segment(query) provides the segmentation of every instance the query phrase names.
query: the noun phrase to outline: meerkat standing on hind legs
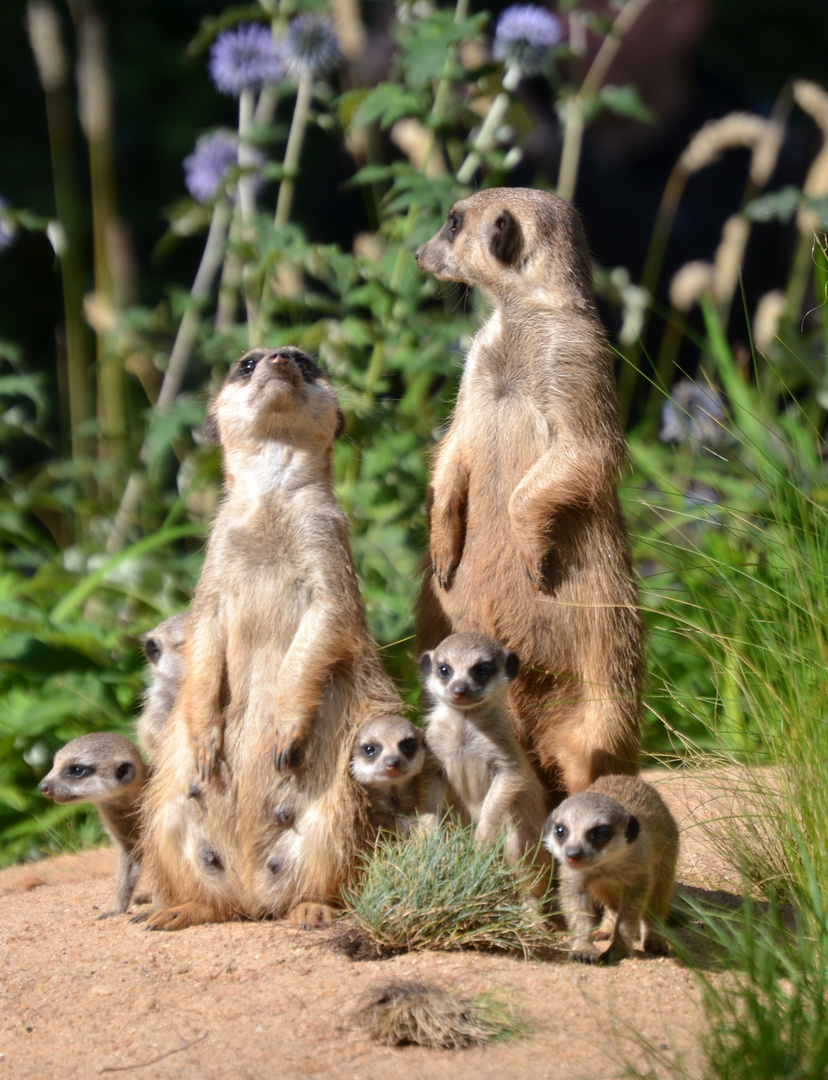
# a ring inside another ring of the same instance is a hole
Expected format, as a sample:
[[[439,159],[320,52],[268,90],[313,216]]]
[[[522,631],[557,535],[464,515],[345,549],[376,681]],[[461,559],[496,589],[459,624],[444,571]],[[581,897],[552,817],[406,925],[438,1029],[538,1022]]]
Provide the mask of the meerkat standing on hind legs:
[[[39,789],[43,794],[59,803],[89,802],[95,805],[104,828],[120,850],[120,857],[115,907],[98,918],[122,914],[127,911],[141,871],[139,852],[141,803],[147,771],[136,746],[124,736],[108,732],[95,732],[73,739],[55,754],[52,769],[40,782]]]
[[[332,445],[343,424],[335,392],[316,364],[298,348],[252,349],[232,367],[209,411],[205,430],[222,445],[225,474],[224,498],[210,537],[187,628],[185,680],[168,723],[145,802],[147,864],[158,884],[157,907],[148,918],[149,929],[173,929],[242,916],[260,918],[335,899],[353,872],[357,853],[370,839],[367,796],[349,774],[354,733],[372,718],[400,716],[401,701],[380,663],[366,623],[348,537],[348,521],[332,493]]]
[[[506,690],[520,669],[518,657],[484,634],[472,633],[453,634],[420,658],[426,693],[431,705],[427,714],[426,738],[463,810],[475,827],[476,838],[491,843],[503,829],[506,833],[505,852],[511,864],[526,859],[546,868],[549,863],[540,845],[547,809],[544,789],[529,759],[516,740],[505,707]],[[548,884],[548,874],[538,878],[538,891],[544,892]]]
[[[589,963],[611,963],[632,955],[639,931],[643,929],[643,949],[660,955],[668,950],[660,931],[666,926],[674,884],[679,842],[678,826],[655,788],[636,777],[615,775],[599,778],[590,788],[564,800],[550,815],[544,843],[561,865],[560,899],[572,941],[573,959]],[[602,908],[615,915],[615,925],[609,949],[599,954],[591,939],[600,919]]]
[[[627,448],[619,418],[612,356],[594,306],[589,252],[575,208],[550,193],[525,189],[489,189],[456,202],[442,230],[416,252],[419,266],[437,277],[483,288],[495,308],[473,341],[464,368],[453,419],[434,456],[428,503],[431,566],[418,598],[418,645],[428,650],[455,631],[478,631],[492,636],[521,657],[521,671],[510,688],[508,703],[516,735],[540,769],[551,799],[582,790],[601,774],[637,772],[641,689],[645,671],[643,632],[625,524],[616,489]]]

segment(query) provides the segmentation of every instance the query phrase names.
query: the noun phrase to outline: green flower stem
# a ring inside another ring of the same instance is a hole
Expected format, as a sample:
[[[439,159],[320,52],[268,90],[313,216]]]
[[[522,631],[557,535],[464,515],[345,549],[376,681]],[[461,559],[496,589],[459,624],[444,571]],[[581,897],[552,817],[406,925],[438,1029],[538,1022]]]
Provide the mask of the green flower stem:
[[[277,228],[285,225],[289,221],[298,173],[302,147],[309,117],[313,86],[313,71],[308,69],[302,72],[298,84],[296,101],[283,162],[284,176],[279,189],[274,222]]]
[[[239,103],[239,138],[238,163],[241,169],[249,169],[254,163],[250,139],[255,113],[255,96],[252,90],[246,89],[241,92]],[[238,207],[240,212],[242,237],[245,242],[255,242],[254,220],[255,216],[255,192],[252,174],[248,172],[241,175],[238,181]],[[253,297],[253,290],[250,279],[249,269],[245,266],[242,271],[242,285],[247,318],[249,346],[254,346],[260,343],[259,304]]]
[[[494,147],[496,133],[504,121],[511,102],[511,93],[516,89],[521,77],[520,67],[512,65],[507,68],[502,81],[504,91],[496,96],[483,122],[472,143],[472,149],[457,172],[457,181],[465,185],[471,181],[477,168],[481,165],[482,155]]]
[[[651,0],[628,0],[617,16],[610,31],[602,43],[579,90],[564,103],[564,130],[563,147],[556,194],[571,202],[574,196],[580,160],[586,112],[600,89],[625,35],[646,6]]]
[[[178,394],[199,329],[202,308],[209,297],[214,281],[222,262],[231,216],[231,208],[227,198],[221,198],[215,206],[203,254],[177,334],[155,406],[155,413],[162,413],[168,410]],[[128,530],[138,511],[146,486],[145,472],[141,469],[133,472],[127,483],[106,542],[106,550],[111,554],[122,549]],[[139,452],[139,462],[143,466],[146,460],[146,441]]]

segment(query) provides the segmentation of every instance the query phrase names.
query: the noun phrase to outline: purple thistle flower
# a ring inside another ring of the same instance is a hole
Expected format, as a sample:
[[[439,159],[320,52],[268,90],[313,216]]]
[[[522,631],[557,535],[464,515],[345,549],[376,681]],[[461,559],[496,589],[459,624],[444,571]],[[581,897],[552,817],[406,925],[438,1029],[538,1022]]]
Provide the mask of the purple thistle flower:
[[[184,160],[185,182],[188,190],[193,197],[202,204],[208,204],[220,193],[230,170],[238,164],[238,139],[231,131],[220,130],[208,135],[202,136],[197,140],[194,152]]]
[[[322,76],[341,61],[341,53],[336,33],[331,20],[323,16],[307,14],[299,16],[293,20],[284,39],[280,43],[280,55],[290,76],[297,80],[302,74],[309,72],[316,77]]]
[[[282,63],[277,55],[269,28],[257,23],[240,25],[236,29],[223,32],[218,36],[210,51],[209,70],[215,86],[222,93],[238,96],[245,90],[260,90],[265,84],[276,83],[283,75]]]
[[[517,4],[506,9],[499,18],[496,26],[493,48],[494,58],[505,62],[508,67],[517,67],[525,75],[537,74],[542,70],[550,49],[562,40],[562,28],[557,18],[544,8],[534,5]]]

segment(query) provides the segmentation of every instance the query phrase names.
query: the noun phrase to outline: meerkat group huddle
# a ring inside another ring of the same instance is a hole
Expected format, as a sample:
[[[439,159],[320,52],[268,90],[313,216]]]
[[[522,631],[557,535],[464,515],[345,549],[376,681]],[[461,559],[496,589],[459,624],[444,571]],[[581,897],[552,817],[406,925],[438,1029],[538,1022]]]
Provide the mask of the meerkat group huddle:
[[[114,915],[126,911],[143,860],[156,888],[146,926],[166,930],[237,917],[281,916],[335,903],[353,875],[357,856],[382,829],[406,835],[414,827],[430,827],[447,806],[487,844],[503,834],[506,858],[531,867],[538,895],[549,885],[549,854],[560,863],[560,896],[576,959],[612,961],[631,954],[642,928],[644,949],[660,951],[675,875],[679,831],[657,791],[637,777],[641,691],[645,667],[642,624],[617,484],[626,453],[609,348],[595,309],[587,245],[576,210],[552,194],[524,189],[490,189],[456,202],[443,228],[416,253],[419,266],[437,277],[483,288],[494,307],[467,355],[453,418],[435,453],[428,496],[430,563],[416,608],[425,704],[425,731],[410,722],[367,629],[344,515],[331,489],[332,446],[343,424],[335,392],[315,361],[295,347],[250,350],[233,366],[209,409],[205,432],[223,448],[225,485],[191,610],[166,620],[144,639],[152,677],[136,732],[149,767],[129,739],[102,733],[81,737],[60,750],[40,790],[59,801],[92,800],[122,854]],[[602,909],[616,915],[610,947],[599,955],[591,936]]]

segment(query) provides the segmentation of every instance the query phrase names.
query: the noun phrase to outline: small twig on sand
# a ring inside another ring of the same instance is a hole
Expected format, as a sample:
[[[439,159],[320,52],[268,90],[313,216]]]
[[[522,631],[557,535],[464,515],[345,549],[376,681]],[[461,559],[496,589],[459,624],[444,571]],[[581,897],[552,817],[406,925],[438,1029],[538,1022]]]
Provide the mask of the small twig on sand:
[[[190,1048],[205,1039],[210,1032],[205,1031],[203,1034],[179,1047],[171,1050],[147,1061],[131,1065],[113,1066],[107,1066],[99,1070],[99,1075],[105,1073],[126,1071],[146,1067],[154,1064],[177,1053],[181,1052]]]

